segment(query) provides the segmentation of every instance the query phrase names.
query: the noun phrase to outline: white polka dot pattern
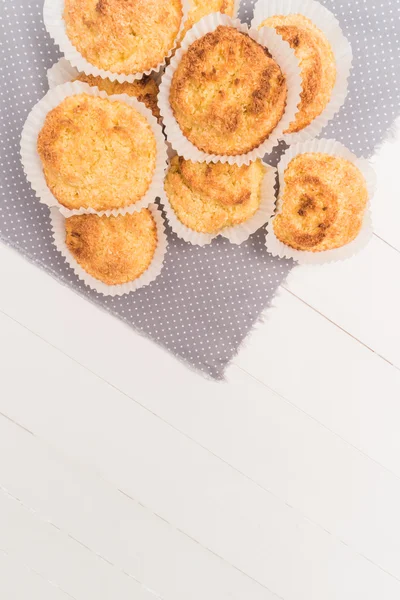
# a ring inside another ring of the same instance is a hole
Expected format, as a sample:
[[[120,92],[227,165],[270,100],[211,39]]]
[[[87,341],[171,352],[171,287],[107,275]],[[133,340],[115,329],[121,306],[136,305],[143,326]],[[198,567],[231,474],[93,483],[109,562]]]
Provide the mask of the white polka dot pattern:
[[[271,258],[265,251],[263,230],[252,236],[249,241],[238,247],[222,239],[215,240],[212,245],[203,248],[192,246],[169,234],[169,250],[162,275],[149,286],[127,296],[115,298],[105,298],[87,289],[77,278],[53,245],[48,209],[37,201],[24,176],[19,158],[19,138],[24,121],[31,108],[47,91],[46,70],[60,57],[42,23],[42,1],[15,0],[1,3],[2,69],[0,134],[1,140],[0,155],[2,186],[0,201],[0,238],[57,278],[167,348],[178,357],[215,378],[221,378],[225,368],[262,311],[271,301],[276,290],[291,268],[292,262]],[[326,0],[325,5],[337,15],[346,34],[352,42],[355,57],[349,96],[340,114],[324,133],[341,141],[357,154],[370,155],[394,120],[397,112],[400,61],[398,55],[399,42],[400,0],[354,0],[348,1]],[[239,16],[248,23],[251,19],[253,3],[244,0]],[[278,149],[267,161],[276,164],[279,153]]]

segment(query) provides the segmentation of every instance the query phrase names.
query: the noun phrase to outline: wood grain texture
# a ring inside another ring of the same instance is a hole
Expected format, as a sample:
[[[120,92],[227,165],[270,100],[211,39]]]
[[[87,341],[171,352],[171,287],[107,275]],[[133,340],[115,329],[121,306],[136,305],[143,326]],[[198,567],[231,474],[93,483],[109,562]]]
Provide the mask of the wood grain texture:
[[[18,561],[15,556],[0,550],[0,594],[8,600],[19,600],[23,598],[37,598],[41,600],[71,600],[72,596],[63,591],[52,582],[47,580]]]
[[[147,592],[133,579],[110,565],[50,523],[40,519],[19,501],[0,489],[0,520],[2,543],[6,551],[48,581],[76,600],[82,600],[93,594],[98,598],[104,600],[113,596],[122,597],[129,596],[144,600],[154,600],[155,596]]]
[[[301,411],[308,415],[389,470],[400,477],[400,440],[398,434],[398,424],[400,417],[400,372],[329,320],[315,311],[286,290],[281,290],[274,302],[274,307],[266,314],[264,323],[253,333],[235,362],[238,366],[272,389]]]
[[[396,314],[400,303],[400,278],[396,276],[400,269],[400,253],[375,236],[363,252],[346,262],[313,267],[303,266],[295,268],[288,277],[287,289],[395,366],[400,369],[400,320]]]
[[[322,529],[227,465],[212,454],[194,443],[116,390],[103,391],[104,383],[18,326],[9,322],[20,330],[20,337],[14,335],[15,347],[2,357],[2,362],[12,365],[17,353],[21,361],[24,352],[29,356],[31,368],[25,370],[25,380],[14,383],[14,393],[2,402],[2,411],[59,451],[89,468],[175,527],[221,557],[238,571],[246,573],[251,583],[254,578],[261,588],[284,598],[354,598],[348,593],[350,588],[364,598],[374,598],[382,588],[390,599],[399,593],[399,583]],[[35,399],[34,403],[24,402],[28,388]],[[15,380],[12,369],[7,368],[10,378]],[[291,573],[290,581],[286,576],[287,567]],[[68,404],[68,411],[62,410]]]
[[[70,538],[69,544],[74,547],[73,540],[78,546],[78,559],[81,545],[87,550],[86,555],[105,571],[111,583],[123,573],[130,578],[128,582],[134,591],[133,598],[143,600],[152,600],[155,594],[154,589],[161,590],[164,599],[238,598],[249,597],[266,600],[274,600],[275,596],[176,530],[162,519],[109,484],[94,471],[71,459],[4,417],[0,417],[0,446],[2,454],[17,449],[14,461],[0,463],[0,478],[2,490],[31,510],[39,522],[43,521],[59,531],[59,537]],[[76,567],[75,562],[69,562],[67,568],[73,577]],[[60,582],[60,576],[50,569],[51,577]],[[89,572],[87,578],[89,589],[91,577],[97,574]]]

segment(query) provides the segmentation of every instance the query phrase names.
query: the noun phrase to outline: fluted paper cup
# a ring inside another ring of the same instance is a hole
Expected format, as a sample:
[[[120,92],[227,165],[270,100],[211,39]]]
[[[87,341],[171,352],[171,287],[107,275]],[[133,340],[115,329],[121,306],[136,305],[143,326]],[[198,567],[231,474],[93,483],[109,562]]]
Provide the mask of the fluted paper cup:
[[[106,296],[119,296],[130,293],[149,284],[159,276],[162,270],[165,256],[167,249],[167,240],[164,221],[160,209],[154,204],[150,204],[148,207],[152,214],[156,223],[158,243],[152,262],[146,271],[138,278],[134,281],[118,285],[108,285],[88,274],[78,263],[68,248],[65,239],[66,238],[65,217],[56,207],[50,208],[50,214],[53,237],[55,245],[74,272],[88,287]]]
[[[219,13],[214,13],[203,18],[188,31],[180,47],[166,69],[161,82],[159,96],[159,105],[168,140],[179,155],[195,162],[220,162],[240,165],[249,164],[259,158],[263,158],[265,154],[270,153],[282,137],[283,133],[294,119],[300,102],[301,80],[299,64],[294,52],[288,43],[283,40],[275,31],[269,28],[264,28],[260,31],[252,29],[238,20]],[[278,64],[286,78],[288,93],[285,113],[277,126],[268,139],[255,149],[245,154],[232,156],[224,155],[208,154],[200,150],[185,137],[174,115],[169,101],[172,78],[182,58],[191,44],[208,33],[213,32],[220,25],[232,27],[243,33],[247,34],[255,41],[268,49],[274,59]]]
[[[66,58],[62,57],[54,64],[48,69],[47,74],[49,89],[52,89],[57,86],[69,82],[74,82],[79,75],[79,71],[68,62]]]
[[[221,236],[227,239],[233,244],[239,245],[246,241],[250,236],[267,223],[274,213],[276,198],[275,191],[277,170],[263,161],[266,171],[261,186],[261,200],[259,208],[254,215],[245,222],[235,226],[225,228],[216,233],[212,234],[197,232],[185,225],[180,221],[170,203],[164,188],[162,193],[161,200],[166,214],[166,218],[174,232],[182,239],[194,245],[204,246],[210,244],[216,237]]]
[[[329,42],[335,57],[337,72],[336,82],[329,102],[323,112],[308,126],[299,132],[285,135],[281,138],[289,145],[303,142],[313,139],[319,135],[329,122],[333,119],[345,102],[348,92],[348,82],[351,70],[353,57],[351,46],[344,34],[338,20],[330,11],[315,0],[259,0],[255,7],[252,25],[256,30],[263,22],[270,17],[278,15],[300,14],[311,20],[323,33]]]
[[[57,206],[66,217],[79,214],[96,214],[109,216],[121,214],[132,213],[145,207],[159,196],[163,187],[164,175],[167,163],[167,148],[161,127],[157,120],[147,108],[135,98],[124,94],[110,96],[105,92],[81,82],[67,83],[57,86],[48,92],[33,108],[24,125],[21,137],[21,155],[23,167],[28,180],[40,201],[50,207]],[[104,98],[113,101],[122,101],[136,109],[139,113],[145,117],[155,136],[157,152],[156,165],[151,184],[143,198],[131,205],[121,208],[102,211],[96,211],[92,208],[68,209],[59,203],[48,187],[44,176],[42,164],[37,149],[37,138],[44,124],[47,114],[62,102],[65,98],[83,93]]]
[[[68,61],[81,72],[83,72],[87,75],[99,76],[103,78],[109,78],[111,81],[128,82],[132,83],[135,79],[141,79],[144,75],[148,75],[153,72],[158,72],[165,64],[166,60],[171,56],[183,30],[189,9],[189,0],[182,0],[183,15],[180,29],[175,39],[175,43],[163,60],[157,65],[143,72],[133,74],[115,73],[111,71],[98,68],[84,58],[72,43],[67,34],[64,17],[65,0],[45,0],[44,4],[43,15],[45,27]]]
[[[267,227],[266,245],[268,252],[281,258],[292,258],[300,264],[312,264],[317,265],[345,260],[352,257],[366,247],[372,237],[373,231],[370,205],[375,192],[376,184],[376,174],[367,159],[359,158],[340,143],[331,139],[319,139],[291,146],[282,157],[278,167],[278,173],[280,189],[277,205],[277,215],[281,211],[283,194],[285,189],[284,173],[289,164],[296,156],[306,153],[321,153],[341,157],[353,163],[361,172],[365,179],[369,197],[369,201],[365,212],[361,230],[356,238],[348,244],[340,248],[319,252],[303,251],[294,249],[280,241],[275,234],[273,225],[276,216],[271,219]]]

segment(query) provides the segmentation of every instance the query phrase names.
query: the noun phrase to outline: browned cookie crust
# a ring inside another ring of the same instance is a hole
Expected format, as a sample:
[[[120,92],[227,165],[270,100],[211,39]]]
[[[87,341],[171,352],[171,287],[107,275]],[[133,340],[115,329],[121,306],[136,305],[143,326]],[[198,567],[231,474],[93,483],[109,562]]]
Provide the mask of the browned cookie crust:
[[[91,208],[98,211],[126,207],[140,200],[146,193],[150,186],[155,169],[157,148],[154,133],[145,118],[134,108],[123,102],[110,100],[85,94],[79,94],[65,99],[47,115],[42,129],[39,134],[37,146],[47,184],[56,199],[68,209]]]
[[[240,224],[252,217],[260,206],[262,181],[265,174],[265,168],[260,160],[254,162],[247,166],[230,165],[226,163],[195,163],[175,156],[172,161],[165,180],[165,190],[170,203],[176,215],[181,222],[192,230],[203,233],[217,233],[222,229]]]
[[[176,119],[184,135],[199,149],[209,154],[226,155],[238,155],[247,153],[264,142],[275,128],[284,114],[287,95],[287,88],[285,78],[279,66],[272,58],[266,49],[248,36],[231,27],[219,26],[216,30],[195,41],[183,56],[173,76],[170,94],[170,103]]]
[[[354,164],[344,158],[318,153],[307,153],[295,157],[289,164],[284,174],[285,184],[282,201],[282,209],[274,221],[274,231],[278,239],[287,245],[298,250],[318,252],[342,247],[355,239],[360,232],[368,200],[368,192],[364,176]]]
[[[182,0],[65,0],[64,20],[67,34],[72,43],[85,59],[97,67],[114,73],[131,74],[140,73],[157,67],[173,48],[182,23],[183,13]]]
[[[279,35],[290,44],[300,62],[302,81],[301,103],[295,120],[285,133],[295,133],[300,131],[311,124],[313,120],[321,114],[329,103],[336,80],[336,61],[330,44],[325,36],[311,20],[300,14],[293,14],[286,16],[272,16],[261,24],[260,28],[264,26],[274,27]]]
[[[155,221],[149,209],[144,209],[139,212],[115,217],[110,217],[94,215],[84,215],[74,216],[66,219],[66,244],[75,259],[87,273],[108,285],[114,285],[123,284],[134,280],[141,276],[148,268],[153,260],[157,244],[157,229]]]

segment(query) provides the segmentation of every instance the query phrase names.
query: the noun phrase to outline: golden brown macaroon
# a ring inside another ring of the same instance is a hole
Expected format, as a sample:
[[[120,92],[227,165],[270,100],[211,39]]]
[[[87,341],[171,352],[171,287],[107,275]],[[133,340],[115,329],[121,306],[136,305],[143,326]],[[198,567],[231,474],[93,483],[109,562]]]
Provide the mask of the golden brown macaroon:
[[[190,8],[182,31],[180,37],[180,42],[182,41],[188,31],[199,21],[205,16],[216,12],[220,12],[233,18],[234,10],[235,0],[190,0]]]
[[[355,239],[360,232],[368,200],[368,192],[365,179],[360,170],[351,162],[343,158],[321,153],[307,153],[295,157],[289,164],[284,174],[285,186],[282,199],[282,209],[274,221],[274,232],[279,240],[289,246],[298,250],[318,252],[342,247]]]
[[[140,277],[148,268],[153,260],[158,241],[156,223],[149,209],[143,209],[139,212],[115,217],[98,216],[93,214],[74,216],[66,219],[65,223],[66,231],[66,245],[76,260],[87,273],[108,285],[116,285],[130,282]]]
[[[140,200],[146,193],[151,183],[156,165],[156,142],[154,134],[146,119],[134,108],[123,102],[110,100],[85,94],[80,94],[66,98],[46,116],[44,125],[39,134],[37,146],[47,184],[56,199],[68,209],[91,208],[98,211],[126,207]]]
[[[98,68],[126,75],[140,73],[157,67],[173,48],[182,23],[183,13],[182,0],[65,0],[64,19],[67,35],[72,43],[85,59]]]
[[[248,36],[231,27],[219,26],[216,30],[195,41],[183,56],[173,76],[170,93],[170,103],[176,119],[184,135],[199,149],[209,154],[226,155],[238,155],[247,153],[264,142],[275,128],[284,114],[287,95],[287,88],[285,78],[280,68],[266,49]]]
[[[160,114],[157,102],[159,88],[156,82],[149,76],[145,76],[141,79],[131,83],[125,82],[122,83],[98,76],[88,75],[81,72],[75,80],[86,83],[92,87],[98,87],[101,91],[105,91],[109,95],[126,94],[136,98],[152,111],[152,113],[160,122]]]
[[[261,200],[261,185],[266,170],[260,159],[247,166],[241,166],[218,163],[195,163],[176,156],[172,160],[165,181],[165,191],[172,207],[177,217],[184,225],[197,232],[214,234],[225,228],[240,224],[252,217],[259,208]]]
[[[300,14],[293,14],[285,16],[273,16],[264,21],[259,28],[266,26],[275,28],[277,32],[293,49],[300,63],[302,86],[301,100],[296,118],[285,133],[295,133],[301,131],[323,112],[330,100],[335,83],[337,74],[335,57],[329,42],[321,30],[308,18]]]

